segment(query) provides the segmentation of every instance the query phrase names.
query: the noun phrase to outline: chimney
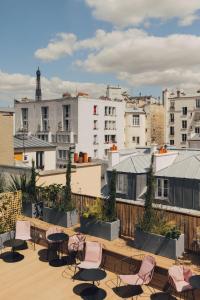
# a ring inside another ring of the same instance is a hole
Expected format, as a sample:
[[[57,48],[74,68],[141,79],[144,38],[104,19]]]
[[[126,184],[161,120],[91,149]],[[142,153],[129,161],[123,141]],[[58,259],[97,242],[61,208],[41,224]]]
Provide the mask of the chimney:
[[[165,168],[171,165],[173,165],[172,164],[176,158],[178,154],[178,152],[168,152],[164,153],[155,153],[154,156],[154,172],[156,172]]]
[[[177,96],[179,99],[180,95],[180,90],[177,90]]]
[[[118,150],[109,150],[108,153],[108,164],[109,168],[110,168],[116,165],[120,162],[120,158]]]

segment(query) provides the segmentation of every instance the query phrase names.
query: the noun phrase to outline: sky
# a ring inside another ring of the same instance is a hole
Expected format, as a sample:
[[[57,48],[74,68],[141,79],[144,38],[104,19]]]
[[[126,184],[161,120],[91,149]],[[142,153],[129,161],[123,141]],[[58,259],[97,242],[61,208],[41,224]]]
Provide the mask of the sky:
[[[13,99],[28,97],[34,99],[35,95],[35,72],[39,65],[42,74],[41,81],[43,99],[60,97],[65,91],[74,94],[78,91],[87,92],[93,97],[105,96],[106,85],[119,85],[131,95],[147,95],[160,96],[165,88],[174,89],[178,88],[195,92],[200,88],[200,0],[83,0],[0,0],[0,106],[9,106],[13,104]]]

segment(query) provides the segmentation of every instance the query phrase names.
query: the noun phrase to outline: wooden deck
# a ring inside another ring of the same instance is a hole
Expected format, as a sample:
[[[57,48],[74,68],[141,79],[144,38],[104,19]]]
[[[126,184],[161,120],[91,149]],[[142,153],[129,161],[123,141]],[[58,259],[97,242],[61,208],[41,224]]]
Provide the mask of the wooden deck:
[[[17,300],[30,299],[47,300],[77,299],[81,299],[80,296],[75,294],[73,290],[80,282],[78,281],[73,282],[71,279],[62,277],[62,272],[65,267],[52,267],[46,262],[41,261],[39,258],[38,252],[45,251],[43,247],[45,244],[45,232],[52,225],[36,219],[29,219],[36,227],[37,243],[41,244],[36,246],[36,252],[31,249],[21,251],[25,257],[21,262],[10,264],[12,263],[7,263],[0,259],[0,299],[9,300],[13,299]],[[103,244],[104,254],[106,257],[106,267],[107,277],[101,282],[100,287],[106,291],[107,295],[106,299],[121,299],[114,294],[113,289],[116,277],[114,273],[115,267],[118,263],[120,259],[126,256],[134,256],[140,254],[150,254],[143,251],[139,251],[132,246],[132,240],[124,238],[121,238],[111,242],[102,239],[87,235],[86,240],[97,240]],[[157,266],[153,277],[152,286],[156,292],[161,292],[167,282],[167,272],[169,267],[176,263],[175,261],[167,258],[155,255]],[[200,274],[200,257],[192,257],[192,263],[190,266],[195,272]],[[165,295],[160,293],[160,296],[151,298],[148,290],[144,289],[148,295],[140,299],[165,299]],[[79,230],[77,226],[73,228],[62,228],[67,234],[72,235]],[[196,290],[196,299],[200,299],[200,293]]]
[[[52,267],[46,262],[40,260],[38,253],[42,252],[43,247],[39,245],[36,246],[36,251],[33,251],[30,246],[29,249],[18,251],[25,256],[22,261],[14,263],[7,263],[0,259],[0,299],[7,300],[64,300],[71,299],[69,300],[81,299],[80,295],[76,295],[73,289],[77,287],[83,282],[77,281],[73,282],[68,276],[63,276],[62,273],[65,267]],[[120,299],[112,290],[113,285],[112,278],[115,282],[116,276],[112,273],[107,271],[107,277],[101,282],[99,287],[106,291],[107,295],[105,299],[112,300],[116,299],[116,300]],[[148,294],[142,299],[150,299],[149,291],[144,288],[144,291]]]

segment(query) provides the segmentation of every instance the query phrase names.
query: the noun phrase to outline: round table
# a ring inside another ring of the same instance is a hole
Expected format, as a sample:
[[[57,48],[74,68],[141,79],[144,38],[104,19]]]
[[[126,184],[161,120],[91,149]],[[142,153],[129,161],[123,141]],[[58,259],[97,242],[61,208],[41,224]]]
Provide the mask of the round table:
[[[90,281],[94,284],[96,283],[94,282],[98,282],[100,281],[106,277],[106,272],[104,270],[98,269],[80,269],[79,278],[81,280],[86,281]]]
[[[80,269],[79,276],[79,280],[88,281],[92,282],[92,286],[85,289],[81,292],[81,296],[84,297],[89,297],[88,299],[91,297],[95,297],[96,300],[97,299],[103,299],[106,297],[106,293],[104,290],[100,289],[96,286],[95,287],[95,282],[99,282],[107,276],[105,275],[107,275],[105,271],[100,269]],[[90,299],[94,299],[94,298],[92,298]]]
[[[63,266],[64,264],[60,256],[61,256],[61,246],[63,242],[68,241],[69,237],[67,234],[60,232],[62,233],[53,233],[47,236],[48,241],[52,242],[52,244],[56,245],[56,250],[58,253],[58,259],[53,259],[50,264],[53,266]]]
[[[6,247],[10,247],[12,248],[11,252],[6,254],[6,261],[11,262],[15,262],[21,260],[23,256],[19,253],[15,251],[15,248],[22,246],[24,244],[24,240],[18,239],[11,239],[6,241],[2,244]]]
[[[69,236],[67,234],[63,233],[53,233],[49,235],[48,234],[48,238],[47,236],[48,240],[49,240],[56,243],[61,243],[68,240],[69,238]]]

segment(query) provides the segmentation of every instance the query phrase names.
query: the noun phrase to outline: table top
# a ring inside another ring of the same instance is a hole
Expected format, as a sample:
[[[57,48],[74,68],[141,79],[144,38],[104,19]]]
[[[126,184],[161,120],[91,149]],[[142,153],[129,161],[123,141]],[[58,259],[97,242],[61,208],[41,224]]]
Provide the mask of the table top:
[[[53,233],[47,236],[48,240],[50,240],[54,242],[60,242],[67,241],[69,237],[67,234],[63,233]]]
[[[79,275],[79,279],[85,281],[99,281],[105,278],[106,276],[107,275],[105,271],[100,269],[81,269]]]
[[[8,240],[3,243],[5,247],[18,247],[22,245],[23,245],[24,241],[25,240],[17,239],[12,239]]]
[[[190,285],[194,288],[200,289],[200,275],[194,275],[190,277],[189,280]]]

